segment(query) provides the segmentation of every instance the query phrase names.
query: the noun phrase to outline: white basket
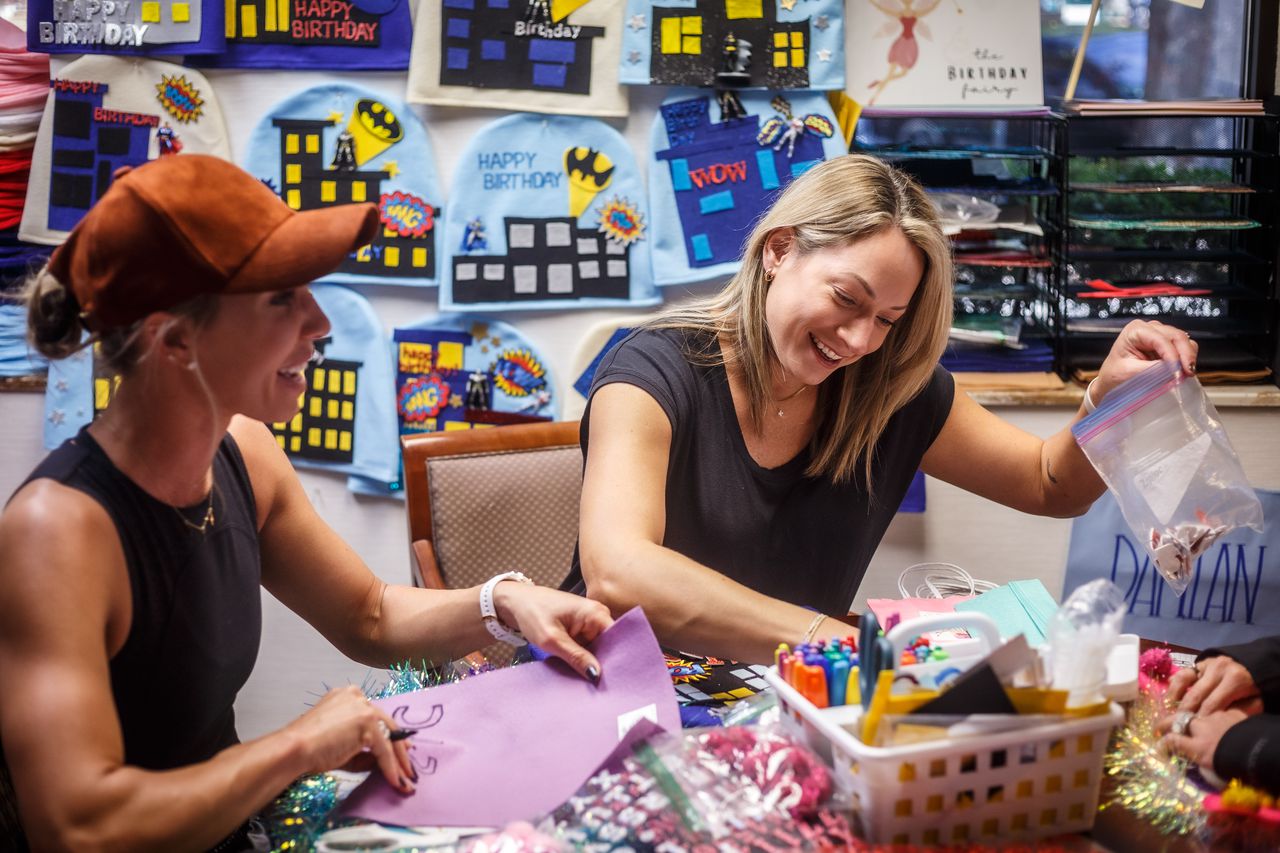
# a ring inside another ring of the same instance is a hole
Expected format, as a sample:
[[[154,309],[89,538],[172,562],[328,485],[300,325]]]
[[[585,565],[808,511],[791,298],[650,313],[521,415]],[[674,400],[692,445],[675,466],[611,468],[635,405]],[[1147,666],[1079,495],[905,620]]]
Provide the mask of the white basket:
[[[844,729],[861,720],[861,705],[818,709],[770,669],[765,677],[776,690],[785,726],[833,768],[837,786],[850,798],[858,834],[873,843],[936,845],[1028,839],[1091,829],[1096,814],[1103,760],[1112,728],[1123,720],[1123,711],[1113,702],[1106,714],[1000,733],[893,747],[872,747],[863,743]]]

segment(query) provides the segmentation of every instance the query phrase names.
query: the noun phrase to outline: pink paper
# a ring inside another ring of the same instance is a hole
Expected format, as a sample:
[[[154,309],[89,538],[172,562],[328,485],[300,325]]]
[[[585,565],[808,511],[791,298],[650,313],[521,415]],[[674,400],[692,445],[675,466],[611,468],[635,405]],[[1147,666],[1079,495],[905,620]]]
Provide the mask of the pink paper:
[[[660,648],[640,608],[632,609],[596,640],[592,650],[601,662],[602,677],[595,686],[557,659],[528,663],[421,691],[375,701],[403,728],[420,729],[409,741],[410,753],[419,775],[415,794],[400,795],[375,772],[338,808],[341,814],[404,826],[503,826],[512,821],[537,818],[558,806],[583,784],[639,719],[650,719],[668,731],[680,731],[680,720],[674,691]]]
[[[891,616],[896,615],[904,622],[922,615],[953,612],[955,604],[973,598],[967,594],[940,598],[868,599],[868,608],[873,612],[881,626],[885,626]]]

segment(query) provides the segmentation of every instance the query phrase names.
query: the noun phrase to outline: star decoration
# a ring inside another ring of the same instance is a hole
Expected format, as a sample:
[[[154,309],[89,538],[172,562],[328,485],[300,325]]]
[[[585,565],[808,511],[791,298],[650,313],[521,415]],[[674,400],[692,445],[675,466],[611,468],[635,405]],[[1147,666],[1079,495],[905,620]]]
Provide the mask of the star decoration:
[[[637,31],[645,29],[647,25],[646,16],[642,14],[635,14],[629,20],[628,25],[633,31]]]
[[[463,407],[463,400],[460,394],[454,393],[449,398],[449,406],[453,408],[459,408]]]
[[[398,165],[398,162],[394,160],[387,160],[383,165],[383,170],[387,172],[389,177],[394,179],[401,171]]]
[[[822,62],[830,62],[832,57],[832,53],[829,49],[823,48],[816,52],[817,59]]]
[[[631,64],[638,64],[641,60],[642,56],[639,50],[631,49],[627,55],[627,62]]]
[[[482,344],[480,347],[480,352],[483,354],[487,354],[490,350],[487,344]]]
[[[327,120],[329,123],[337,125],[342,123],[345,117],[344,113],[337,110],[333,110],[328,115]]]
[[[490,341],[495,348],[501,346],[501,339],[496,335],[490,337]]]
[[[48,420],[55,425],[62,425],[65,421],[65,413],[59,409],[53,409],[48,416]]]
[[[825,31],[829,26],[829,19],[827,15],[819,15],[814,22],[814,26],[821,31]]]
[[[69,388],[69,384],[64,378],[59,378],[55,384],[55,389],[60,392],[66,392]]]
[[[780,5],[783,9],[788,11],[793,10],[796,4],[797,0],[780,0]]]

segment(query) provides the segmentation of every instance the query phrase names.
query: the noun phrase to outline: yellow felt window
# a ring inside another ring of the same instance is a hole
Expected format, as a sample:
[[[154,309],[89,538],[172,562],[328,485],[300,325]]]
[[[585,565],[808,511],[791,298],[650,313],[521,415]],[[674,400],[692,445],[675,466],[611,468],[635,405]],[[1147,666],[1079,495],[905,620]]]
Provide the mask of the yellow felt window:
[[[763,5],[762,0],[726,0],[726,18],[732,19],[763,18]]]
[[[366,184],[362,181],[358,181],[351,184],[351,201],[356,202],[364,202],[367,198],[367,189]]]
[[[322,202],[332,202],[336,201],[336,182],[331,180],[323,180],[320,184],[320,198]]]
[[[245,38],[255,38],[258,34],[256,8],[249,6],[240,7],[241,17],[241,31],[240,35]]]
[[[161,21],[160,3],[153,0],[148,0],[148,2],[141,3],[140,14],[141,22],[146,23],[157,23]]]
[[[185,2],[174,2],[171,7],[172,15],[174,23],[186,23],[190,22],[190,4]]]
[[[677,17],[670,17],[661,20],[660,43],[660,51],[665,54],[681,53],[681,19]]]
[[[286,183],[296,184],[301,182],[301,165],[297,163],[290,163],[286,165],[285,174]],[[296,145],[296,135],[294,139]]]
[[[299,153],[300,149],[299,135],[295,133],[290,133],[286,135],[285,142],[286,154],[295,154]]]

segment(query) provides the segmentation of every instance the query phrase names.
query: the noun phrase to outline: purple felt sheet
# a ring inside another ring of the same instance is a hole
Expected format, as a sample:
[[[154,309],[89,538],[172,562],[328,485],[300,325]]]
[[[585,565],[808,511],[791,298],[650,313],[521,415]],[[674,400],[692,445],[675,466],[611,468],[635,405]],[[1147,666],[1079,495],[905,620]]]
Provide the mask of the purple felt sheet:
[[[411,756],[419,775],[415,794],[399,795],[376,771],[341,804],[338,814],[405,826],[503,826],[512,821],[540,817],[572,795],[614,750],[628,728],[640,719],[649,718],[668,731],[679,731],[680,721],[675,695],[662,653],[640,608],[629,611],[598,639],[593,647],[603,673],[597,686],[589,683],[558,659],[529,663],[374,702],[388,711],[399,727],[420,729],[409,741]]]

